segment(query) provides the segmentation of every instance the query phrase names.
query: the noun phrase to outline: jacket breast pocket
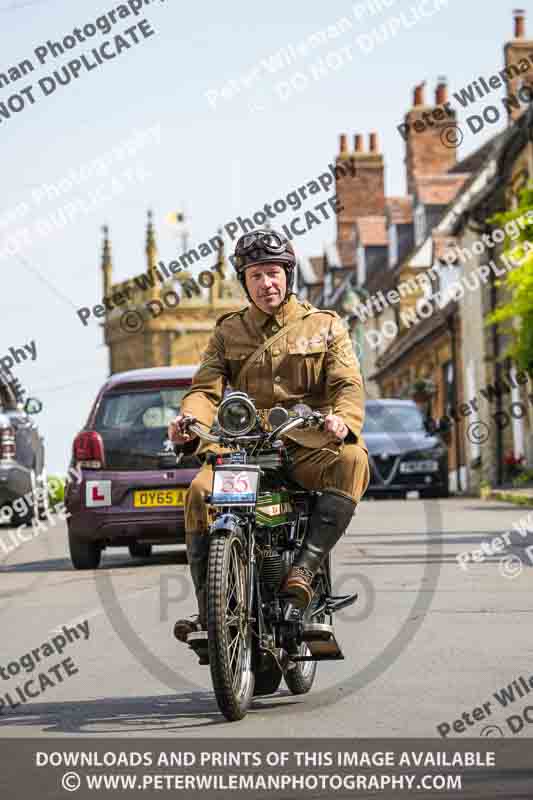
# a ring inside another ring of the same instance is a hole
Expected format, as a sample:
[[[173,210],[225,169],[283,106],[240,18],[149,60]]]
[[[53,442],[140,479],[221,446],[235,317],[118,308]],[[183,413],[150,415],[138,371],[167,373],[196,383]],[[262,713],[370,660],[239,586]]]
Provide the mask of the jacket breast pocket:
[[[246,375],[241,380],[239,377],[246,362],[255,349],[246,349],[234,347],[230,347],[226,350],[225,357],[228,363],[230,378],[230,382],[233,389],[243,391],[253,396],[257,393],[258,385],[260,383],[261,373],[264,369],[265,359],[265,354],[258,358],[254,362],[247,371]]]
[[[247,354],[243,352],[242,348],[240,349],[234,347],[226,350],[225,356],[228,366],[231,386],[235,389],[237,389],[236,381],[239,374],[247,357]]]
[[[304,341],[304,337],[288,344],[288,358],[290,374],[291,387],[294,391],[305,394],[313,392],[324,379],[324,362],[327,350],[326,342],[309,340]]]

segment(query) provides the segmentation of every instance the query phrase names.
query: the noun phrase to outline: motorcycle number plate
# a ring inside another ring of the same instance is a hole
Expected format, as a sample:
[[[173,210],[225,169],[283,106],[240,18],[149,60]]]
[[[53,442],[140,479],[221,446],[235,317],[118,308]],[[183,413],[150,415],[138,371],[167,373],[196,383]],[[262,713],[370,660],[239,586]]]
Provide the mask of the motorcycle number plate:
[[[257,498],[259,468],[242,465],[238,467],[225,465],[215,468],[213,476],[213,488],[210,502],[214,505],[227,505],[231,504],[246,505],[255,505]]]

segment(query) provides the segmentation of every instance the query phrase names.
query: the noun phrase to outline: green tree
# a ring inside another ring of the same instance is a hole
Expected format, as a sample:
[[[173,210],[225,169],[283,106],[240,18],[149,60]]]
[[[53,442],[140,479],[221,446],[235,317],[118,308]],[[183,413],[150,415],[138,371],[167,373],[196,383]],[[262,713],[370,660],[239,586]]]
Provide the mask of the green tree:
[[[533,184],[520,191],[518,207],[514,210],[495,214],[486,221],[490,224],[504,229],[506,234],[504,242],[504,255],[517,265],[496,285],[505,287],[508,291],[508,299],[499,305],[487,318],[487,325],[499,325],[502,333],[511,334],[511,344],[505,355],[511,357],[519,368],[533,375]]]

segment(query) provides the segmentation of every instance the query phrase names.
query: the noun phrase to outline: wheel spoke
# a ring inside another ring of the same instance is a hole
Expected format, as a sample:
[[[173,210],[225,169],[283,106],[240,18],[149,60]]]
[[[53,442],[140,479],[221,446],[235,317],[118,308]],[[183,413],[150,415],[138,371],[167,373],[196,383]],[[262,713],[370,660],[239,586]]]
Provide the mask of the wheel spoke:
[[[232,682],[235,683],[235,677],[240,674],[239,666],[240,662],[240,658],[237,657],[240,652],[240,647],[235,645],[239,645],[240,641],[238,634],[233,640],[231,644],[228,649],[229,655],[230,657],[229,662],[230,670],[232,674]],[[234,661],[236,660],[236,664],[234,668]]]

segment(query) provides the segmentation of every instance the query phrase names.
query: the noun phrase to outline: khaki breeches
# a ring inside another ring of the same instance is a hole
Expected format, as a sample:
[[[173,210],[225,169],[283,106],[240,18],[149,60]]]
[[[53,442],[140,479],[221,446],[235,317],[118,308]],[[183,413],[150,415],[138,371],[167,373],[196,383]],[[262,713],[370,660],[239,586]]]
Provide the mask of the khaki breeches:
[[[366,491],[370,477],[367,452],[357,444],[334,444],[329,447],[318,449],[305,448],[291,443],[288,447],[291,462],[290,477],[307,489],[336,492],[358,502]],[[206,495],[210,494],[212,487],[212,466],[204,465],[192,482],[187,493],[185,508],[185,523],[187,540],[191,535],[206,533],[208,528],[208,508],[205,501]]]

